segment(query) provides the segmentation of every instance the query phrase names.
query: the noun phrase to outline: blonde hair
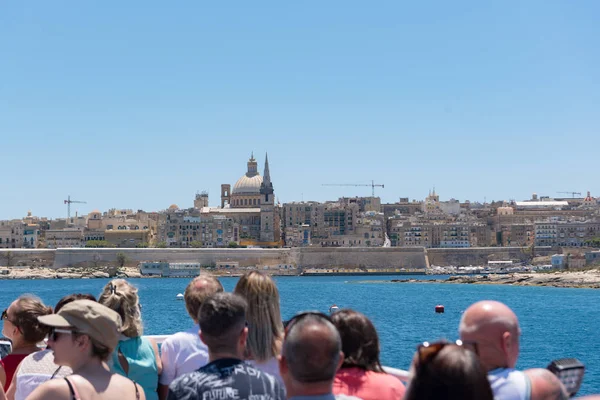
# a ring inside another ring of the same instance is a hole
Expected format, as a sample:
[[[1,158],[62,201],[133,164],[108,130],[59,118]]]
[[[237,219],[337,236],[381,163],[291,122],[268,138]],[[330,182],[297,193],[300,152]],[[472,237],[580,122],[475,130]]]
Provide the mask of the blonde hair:
[[[243,275],[238,282],[233,293],[240,295],[247,301],[248,305],[246,316],[248,323],[248,336],[246,345],[246,356],[259,362],[263,362],[277,356],[280,352],[283,335],[283,324],[281,319],[279,293],[274,281],[268,276],[256,271],[252,271]]]
[[[121,333],[130,338],[142,336],[143,332],[143,328],[139,303],[138,290],[124,279],[115,279],[110,282],[104,287],[102,292],[99,297],[98,302],[103,305],[115,311],[121,316],[122,322]]]

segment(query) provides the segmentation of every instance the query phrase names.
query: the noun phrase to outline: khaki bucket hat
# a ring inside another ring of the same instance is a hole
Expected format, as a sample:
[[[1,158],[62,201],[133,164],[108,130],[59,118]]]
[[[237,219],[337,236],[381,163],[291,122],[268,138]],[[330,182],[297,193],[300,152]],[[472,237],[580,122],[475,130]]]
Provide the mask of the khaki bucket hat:
[[[120,336],[121,322],[121,318],[118,313],[94,301],[88,300],[77,300],[69,303],[62,307],[57,314],[46,315],[38,317],[38,320],[45,325],[58,328],[69,328],[89,336],[112,351],[116,348]]]

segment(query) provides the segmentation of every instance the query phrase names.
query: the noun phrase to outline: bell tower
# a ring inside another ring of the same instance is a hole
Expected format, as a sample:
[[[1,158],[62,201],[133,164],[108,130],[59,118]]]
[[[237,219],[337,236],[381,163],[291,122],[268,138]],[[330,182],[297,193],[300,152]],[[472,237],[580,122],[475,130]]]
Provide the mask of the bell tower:
[[[261,218],[260,235],[260,242],[272,242],[279,239],[274,237],[276,218],[275,220],[274,203],[274,191],[270,176],[268,158],[268,154],[265,157],[265,164],[262,185],[261,183],[260,190],[261,199],[260,202],[260,214]]]

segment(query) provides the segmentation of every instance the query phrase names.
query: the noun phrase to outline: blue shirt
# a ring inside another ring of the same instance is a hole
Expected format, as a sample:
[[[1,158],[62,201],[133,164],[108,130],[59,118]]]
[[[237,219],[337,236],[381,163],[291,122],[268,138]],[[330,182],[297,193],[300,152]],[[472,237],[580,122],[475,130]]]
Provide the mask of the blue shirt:
[[[127,377],[140,385],[143,389],[147,400],[158,400],[157,388],[158,386],[158,370],[156,358],[153,347],[149,340],[143,337],[135,337],[120,341],[112,356],[112,364],[111,368],[114,372]],[[119,351],[124,356],[128,364],[128,373],[126,374],[119,361]]]

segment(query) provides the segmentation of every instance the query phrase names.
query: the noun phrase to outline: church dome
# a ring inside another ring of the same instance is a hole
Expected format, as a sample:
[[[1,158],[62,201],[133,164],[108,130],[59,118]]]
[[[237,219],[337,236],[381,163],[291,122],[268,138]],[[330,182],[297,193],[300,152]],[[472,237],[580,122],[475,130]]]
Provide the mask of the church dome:
[[[247,173],[237,180],[232,190],[231,194],[259,194],[261,185],[263,181],[263,177],[258,173],[257,168],[257,162],[252,155],[247,164],[248,168]]]
[[[233,188],[232,194],[260,194],[260,187],[263,181],[263,177],[258,174],[250,177],[246,175],[242,176],[236,183]]]
[[[179,208],[176,204],[172,204],[169,208],[169,210],[178,210]]]

